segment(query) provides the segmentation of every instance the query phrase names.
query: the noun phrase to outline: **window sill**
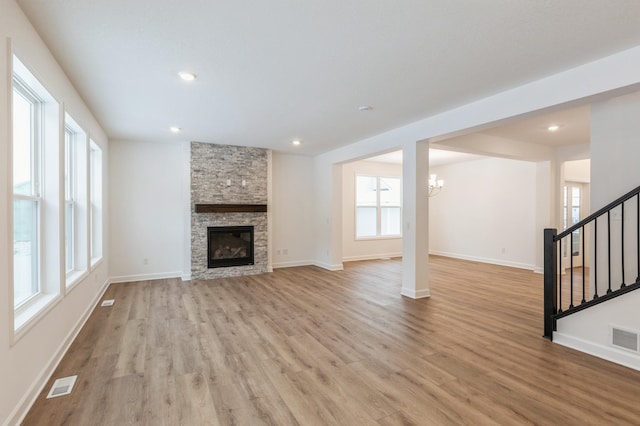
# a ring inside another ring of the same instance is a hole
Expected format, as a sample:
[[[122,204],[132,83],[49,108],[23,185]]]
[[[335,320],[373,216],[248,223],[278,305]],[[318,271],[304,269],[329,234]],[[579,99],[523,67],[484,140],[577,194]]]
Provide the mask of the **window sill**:
[[[368,241],[383,240],[402,239],[402,235],[391,235],[389,236],[382,236],[362,237],[357,237],[356,236],[355,241]]]
[[[61,294],[39,294],[25,306],[21,307],[16,311],[14,311],[14,334],[13,343],[17,342],[26,332],[30,328],[47,312],[54,306],[57,301],[61,300]]]
[[[93,258],[91,260],[91,269],[92,271],[100,265],[103,261],[103,256],[99,256],[101,257]]]
[[[67,291],[71,290],[74,287],[83,279],[88,275],[88,271],[73,271],[69,273],[68,273],[66,277],[66,287]]]

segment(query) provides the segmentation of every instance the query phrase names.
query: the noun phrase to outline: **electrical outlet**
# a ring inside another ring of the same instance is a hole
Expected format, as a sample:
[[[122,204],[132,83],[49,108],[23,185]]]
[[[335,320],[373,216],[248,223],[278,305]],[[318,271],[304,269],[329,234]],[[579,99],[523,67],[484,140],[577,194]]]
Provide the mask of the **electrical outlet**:
[[[149,259],[147,258],[143,258],[143,265],[148,265],[149,261]]]
[[[276,251],[277,255],[280,255],[281,254],[281,250],[279,249]]]
[[[283,255],[288,255],[288,249],[283,249],[282,252]]]

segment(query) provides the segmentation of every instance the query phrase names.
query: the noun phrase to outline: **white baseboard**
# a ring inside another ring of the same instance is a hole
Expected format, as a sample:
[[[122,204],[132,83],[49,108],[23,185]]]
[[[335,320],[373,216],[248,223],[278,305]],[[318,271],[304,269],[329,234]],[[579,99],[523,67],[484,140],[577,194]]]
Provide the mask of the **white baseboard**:
[[[343,257],[343,262],[359,261],[368,260],[376,260],[384,258],[389,258],[402,257],[402,252],[398,252],[394,253],[371,254],[355,256],[351,256]]]
[[[344,270],[343,263],[331,265],[333,264],[328,264],[321,262],[317,261],[313,261],[312,265],[331,271],[339,271]]]
[[[314,262],[310,260],[304,260],[302,261],[293,261],[281,262],[273,263],[273,269],[285,268],[292,267],[305,266],[314,265]]]
[[[110,278],[109,283],[120,283],[142,281],[155,280],[173,278],[179,278],[183,279],[183,272],[168,272],[166,273],[143,274],[124,276],[119,276]],[[189,274],[189,279],[191,279],[191,274]]]
[[[640,356],[631,352],[627,352],[616,348],[588,341],[572,336],[561,333],[553,332],[553,342],[603,359],[640,371]]]
[[[191,279],[191,273],[187,274],[183,274],[181,277],[182,281],[190,281]]]
[[[519,269],[536,270],[536,265],[517,262],[507,261],[500,259],[496,259],[480,257],[454,253],[442,252],[434,250],[430,250],[430,254],[464,260],[474,261],[478,262],[510,267],[519,268]]]
[[[406,288],[403,287],[401,290],[401,295],[412,298],[413,299],[418,299],[430,297],[430,293],[428,289],[424,289],[416,291],[414,289]]]
[[[98,302],[103,296],[109,285],[109,279],[103,283],[101,290],[96,295],[91,303],[85,310],[78,320],[41,371],[26,393],[21,399],[19,403],[9,416],[3,425],[4,426],[21,424],[30,409],[35,402],[64,356],[95,308]]]

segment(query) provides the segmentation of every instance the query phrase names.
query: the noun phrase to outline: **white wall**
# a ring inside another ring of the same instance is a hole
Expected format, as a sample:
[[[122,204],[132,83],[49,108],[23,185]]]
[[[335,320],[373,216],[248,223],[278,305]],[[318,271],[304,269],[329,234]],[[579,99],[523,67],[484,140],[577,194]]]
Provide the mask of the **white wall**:
[[[373,175],[393,177],[402,177],[402,165],[369,161],[358,161],[349,163],[343,165],[342,174],[343,217],[342,224],[342,251],[343,261],[374,259],[382,257],[402,256],[402,238],[393,238],[356,240],[355,223],[355,180],[357,174]]]
[[[182,276],[188,274],[189,264],[184,264],[184,243],[191,237],[185,231],[184,222],[190,220],[185,214],[185,205],[189,206],[189,193],[185,191],[188,186],[184,181],[185,176],[184,169],[189,169],[189,157],[185,158],[184,143],[172,143],[121,141],[111,141],[109,154],[110,198],[110,221],[111,237],[109,249],[110,255],[110,275],[113,282],[130,281]]]
[[[313,165],[311,157],[283,154],[274,152],[272,158],[272,203],[271,207],[273,228],[270,230],[272,237],[273,268],[306,265],[313,264],[314,254],[314,228],[313,217],[314,213],[313,184]]]
[[[590,159],[581,160],[567,161],[564,165],[564,180],[572,182],[589,183],[590,181]]]
[[[110,246],[111,260],[110,274],[113,282],[153,279],[165,277],[190,277],[190,151],[188,142],[166,143],[131,141],[112,141],[110,153],[110,173],[111,227],[112,237]],[[313,204],[313,170],[311,157],[272,153],[272,170],[271,221],[272,264],[274,268],[313,264],[314,253]]]
[[[536,163],[496,158],[490,158],[453,164],[432,168],[431,172],[437,174],[439,179],[445,179],[445,186],[439,194],[430,199],[429,219],[430,253],[459,258],[530,269],[535,269],[536,257],[536,191],[537,169]]]
[[[109,263],[106,242],[108,238],[108,227],[104,227],[105,245],[103,261],[95,266],[88,275],[56,302],[14,342],[12,336],[13,332],[10,320],[13,309],[13,301],[9,296],[10,277],[9,272],[10,249],[13,245],[9,213],[12,205],[12,195],[9,181],[10,151],[11,142],[9,134],[10,122],[11,71],[9,67],[12,49],[47,89],[64,107],[102,150],[105,172],[109,149],[106,135],[34,29],[13,0],[0,0],[0,92],[0,150],[0,198],[2,207],[0,211],[0,378],[0,424],[17,424],[28,409],[52,372],[61,357],[105,288]],[[107,194],[108,174],[105,173],[103,194]],[[108,202],[105,196],[103,207],[108,209]]]
[[[630,49],[479,100],[459,107],[354,143],[314,157],[314,188],[317,204],[315,217],[316,245],[316,263],[332,267],[341,262],[342,257],[341,230],[342,226],[341,209],[336,209],[336,205],[343,202],[334,189],[333,169],[335,165],[364,158],[375,154],[393,151],[400,147],[410,150],[417,142],[426,140],[435,141],[443,137],[474,132],[491,125],[504,123],[536,114],[583,104],[617,94],[628,93],[640,87],[640,45]],[[409,209],[403,217],[403,241],[423,241],[428,235],[416,235],[420,212]],[[403,248],[403,276],[426,276],[426,273],[414,273],[424,262]],[[419,199],[423,196],[419,186],[407,182],[416,178],[416,171],[408,169],[404,165],[405,202],[408,195]],[[415,282],[416,286],[426,284]],[[415,190],[415,194],[406,193]]]
[[[640,168],[636,165],[640,154],[640,119],[640,92],[592,104],[591,112],[591,202],[595,211],[640,185]],[[640,355],[612,348],[609,344],[609,325],[613,324],[623,328],[640,331],[640,317],[637,313],[640,294],[636,291],[631,294],[620,297],[558,321],[558,331],[554,335],[554,341],[640,370]],[[624,264],[631,269],[627,271],[627,277],[635,278],[638,273],[635,260],[634,244],[629,244]],[[598,281],[605,279],[601,272],[606,274],[606,267],[599,262]],[[618,282],[619,271],[617,267],[612,272],[614,282]],[[635,229],[631,223],[631,229],[625,229],[626,233],[635,234]],[[631,217],[635,217],[635,209],[630,208]],[[612,247],[616,247],[620,244],[612,240]],[[614,220],[612,226],[620,224]],[[615,252],[612,260],[616,263]]]

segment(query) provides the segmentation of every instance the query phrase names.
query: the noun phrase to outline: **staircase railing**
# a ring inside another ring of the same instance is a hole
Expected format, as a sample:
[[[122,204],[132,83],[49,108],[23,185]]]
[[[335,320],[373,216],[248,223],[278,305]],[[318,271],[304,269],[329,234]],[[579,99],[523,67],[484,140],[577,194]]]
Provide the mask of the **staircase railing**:
[[[552,340],[556,325],[556,320],[634,290],[640,287],[640,186],[633,190],[560,233],[555,229],[544,229],[544,336]],[[588,231],[591,237],[587,248],[585,237]],[[578,259],[574,262],[575,252],[579,252]],[[626,282],[632,275],[636,281]],[[582,250],[574,250],[578,244]],[[587,265],[587,249],[590,258]]]

